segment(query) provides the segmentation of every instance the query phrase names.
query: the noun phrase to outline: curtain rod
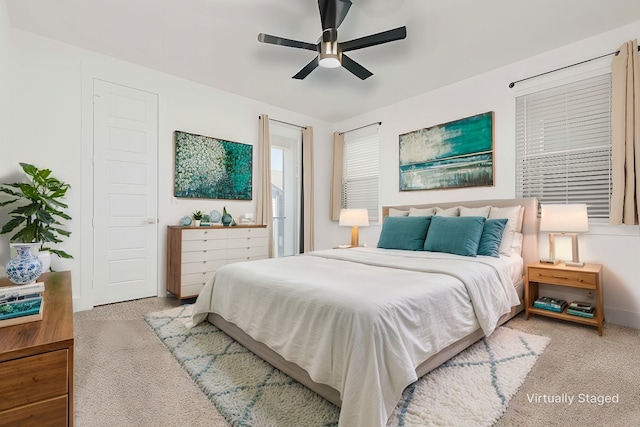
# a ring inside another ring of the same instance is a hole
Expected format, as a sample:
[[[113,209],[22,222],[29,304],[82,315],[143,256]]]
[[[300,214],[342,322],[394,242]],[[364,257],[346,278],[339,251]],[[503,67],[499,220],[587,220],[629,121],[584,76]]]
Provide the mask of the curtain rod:
[[[295,124],[279,120],[271,118],[268,119],[271,121],[273,121],[288,125],[300,128],[301,129],[306,129],[306,126],[302,126]],[[263,117],[261,116],[257,117],[260,119]]]
[[[621,52],[619,50],[614,52],[613,52],[596,57],[579,62],[549,71],[512,82],[509,84],[509,88],[514,88],[515,84],[531,79],[559,71],[572,67],[579,65],[605,57],[612,55],[617,55]],[[637,50],[640,52],[640,45]]]
[[[374,125],[380,125],[383,123],[381,122],[374,122],[367,125],[362,126],[349,130],[343,132],[339,132],[340,134],[344,134],[348,132],[350,132],[368,127]]]

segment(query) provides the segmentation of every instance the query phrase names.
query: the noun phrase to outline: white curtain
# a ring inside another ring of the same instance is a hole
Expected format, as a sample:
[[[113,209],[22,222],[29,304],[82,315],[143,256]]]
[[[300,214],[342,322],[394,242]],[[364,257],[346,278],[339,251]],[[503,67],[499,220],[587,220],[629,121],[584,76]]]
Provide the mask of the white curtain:
[[[313,129],[310,125],[302,130],[303,174],[303,226],[303,252],[309,252],[314,250],[314,173],[313,164],[314,160],[313,151]]]
[[[330,209],[330,219],[337,222],[339,219],[340,211],[342,207],[342,184],[343,164],[344,142],[344,133],[334,132],[333,161]]]
[[[266,225],[269,232],[269,258],[273,257],[273,217],[272,204],[271,181],[271,161],[270,154],[271,148],[269,126],[269,119],[267,115],[260,115],[259,120],[258,160],[258,173],[259,181],[256,199],[257,210],[256,223]]]
[[[640,168],[640,67],[638,59],[638,39],[624,43],[620,48],[619,52],[612,61],[612,189],[610,219],[610,224],[638,224],[638,214],[640,183],[640,171],[636,174],[636,168]]]

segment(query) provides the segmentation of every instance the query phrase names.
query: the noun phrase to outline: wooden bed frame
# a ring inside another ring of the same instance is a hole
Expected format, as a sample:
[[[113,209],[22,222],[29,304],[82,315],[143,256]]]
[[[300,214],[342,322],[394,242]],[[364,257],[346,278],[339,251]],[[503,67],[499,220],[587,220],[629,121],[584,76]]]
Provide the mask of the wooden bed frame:
[[[303,368],[286,360],[266,345],[253,339],[233,323],[228,322],[220,316],[211,312],[208,316],[209,322],[215,325],[248,349],[270,364],[336,405],[341,406],[340,394],[337,390],[327,385],[314,382]],[[519,199],[503,199],[455,202],[431,204],[393,206],[386,206],[382,208],[383,218],[387,216],[390,208],[402,210],[407,210],[412,207],[419,208],[441,207],[446,208],[458,206],[473,207],[493,206],[504,207],[519,205],[525,207],[522,229],[523,236],[522,255],[524,262],[524,266],[538,260],[538,201],[534,198],[523,198]],[[455,342],[423,362],[416,369],[418,379],[485,336],[481,328]],[[523,279],[515,286],[522,302],[499,320],[500,326],[523,310]]]

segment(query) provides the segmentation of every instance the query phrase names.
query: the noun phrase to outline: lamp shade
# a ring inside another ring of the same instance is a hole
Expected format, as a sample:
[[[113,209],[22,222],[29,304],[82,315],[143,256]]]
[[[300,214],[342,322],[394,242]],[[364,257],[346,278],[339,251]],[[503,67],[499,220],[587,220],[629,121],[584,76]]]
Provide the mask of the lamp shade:
[[[339,222],[339,226],[369,226],[368,209],[341,209],[340,213]]]
[[[587,204],[543,204],[541,207],[541,216],[540,231],[555,232],[559,233],[564,232],[572,233],[585,232],[589,230],[587,208]]]

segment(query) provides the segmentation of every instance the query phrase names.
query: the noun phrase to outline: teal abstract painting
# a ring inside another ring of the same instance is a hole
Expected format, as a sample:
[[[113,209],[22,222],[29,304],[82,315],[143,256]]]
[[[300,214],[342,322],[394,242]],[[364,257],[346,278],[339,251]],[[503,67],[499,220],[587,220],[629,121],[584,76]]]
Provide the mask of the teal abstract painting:
[[[175,188],[174,193],[176,197],[245,200],[252,200],[252,158],[253,146],[235,142],[178,131],[175,131]]]
[[[399,135],[399,155],[400,191],[456,188],[478,186],[492,186],[494,173],[493,154],[493,111]]]

